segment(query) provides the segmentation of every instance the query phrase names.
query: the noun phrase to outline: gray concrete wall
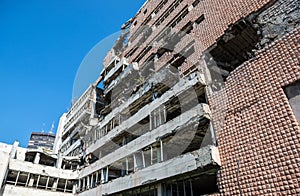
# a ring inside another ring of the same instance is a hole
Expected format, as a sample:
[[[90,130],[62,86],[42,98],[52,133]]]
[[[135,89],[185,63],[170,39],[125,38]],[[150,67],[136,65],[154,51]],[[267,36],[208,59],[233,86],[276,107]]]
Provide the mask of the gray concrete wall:
[[[195,151],[177,157],[167,161],[155,164],[144,169],[138,171],[130,175],[122,177],[101,185],[93,189],[88,190],[79,194],[81,196],[105,195],[119,192],[133,188],[139,186],[152,183],[159,183],[159,181],[176,176],[180,175],[184,175],[189,172],[196,171],[201,173],[200,169],[208,166],[212,166],[218,169],[221,164],[220,162],[218,148],[213,146],[207,146]]]
[[[74,194],[69,193],[55,192],[42,190],[33,188],[13,186],[14,185],[6,185],[4,188],[3,196],[39,196],[69,196]]]

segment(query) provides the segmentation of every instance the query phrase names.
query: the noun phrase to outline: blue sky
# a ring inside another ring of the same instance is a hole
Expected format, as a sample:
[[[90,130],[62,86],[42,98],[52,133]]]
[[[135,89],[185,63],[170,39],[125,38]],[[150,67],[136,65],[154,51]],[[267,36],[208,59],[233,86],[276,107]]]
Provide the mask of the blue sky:
[[[44,130],[48,132],[54,120],[56,128],[61,114],[69,109],[72,96],[73,85],[78,69],[80,68],[75,88],[84,88],[90,81],[94,81],[101,70],[101,59],[104,53],[110,46],[111,40],[115,39],[116,33],[120,30],[120,26],[135,14],[144,2],[144,0],[127,1],[123,0],[112,0],[108,1],[96,0],[85,1],[81,0],[29,0],[25,1],[7,0],[0,0],[0,96],[0,142],[11,143],[15,140],[20,141],[21,146],[26,147],[31,132]],[[110,38],[99,44],[106,36]],[[84,58],[88,53],[91,58]],[[95,50],[90,51],[96,45]]]

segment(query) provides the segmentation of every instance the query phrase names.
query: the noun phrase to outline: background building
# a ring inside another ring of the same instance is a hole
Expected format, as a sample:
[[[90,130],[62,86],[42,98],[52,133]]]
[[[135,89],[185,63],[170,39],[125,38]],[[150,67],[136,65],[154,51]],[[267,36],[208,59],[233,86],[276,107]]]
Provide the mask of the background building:
[[[30,149],[42,149],[50,151],[54,150],[53,149],[55,138],[55,134],[51,133],[39,132],[32,132],[28,144],[27,148]]]

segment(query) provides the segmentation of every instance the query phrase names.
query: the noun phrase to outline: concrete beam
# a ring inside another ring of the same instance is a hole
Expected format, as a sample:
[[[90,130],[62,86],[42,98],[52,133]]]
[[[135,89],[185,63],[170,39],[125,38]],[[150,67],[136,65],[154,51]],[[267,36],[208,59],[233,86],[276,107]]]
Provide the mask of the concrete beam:
[[[184,113],[172,120],[143,135],[126,145],[103,157],[99,160],[92,164],[88,168],[84,168],[80,174],[80,178],[88,175],[115,162],[135,152],[156,142],[158,138],[162,137],[168,134],[171,134],[173,130],[180,128],[189,124],[189,122],[193,122],[202,118],[204,118],[207,113],[208,105],[204,104],[199,104],[190,110]]]
[[[180,175],[185,176],[183,175],[194,174],[196,172],[200,174],[206,172],[205,167],[209,166],[217,171],[220,168],[221,164],[219,161],[219,155],[218,148],[214,146],[207,146],[200,149],[183,155],[164,162],[158,163],[138,171],[130,175],[118,178],[109,182],[105,184],[100,185],[93,189],[80,193],[79,196],[99,195],[103,195],[116,193],[133,188],[143,185],[153,183],[157,183],[172,177]]]
[[[104,82],[105,82],[117,72],[115,71],[118,71],[124,64],[127,65],[128,65],[127,60],[124,58],[122,58],[121,61],[118,62],[115,66],[116,67],[114,67],[108,72],[104,78]]]
[[[15,195],[22,196],[34,195],[41,196],[70,196],[74,194],[68,193],[56,192],[43,190],[41,189],[32,188],[24,187],[9,185],[5,185],[3,195],[8,196],[17,196]]]
[[[66,156],[71,152],[77,148],[77,147],[81,145],[81,141],[79,138],[77,141],[70,146],[67,150],[63,152],[63,156]]]
[[[2,184],[6,177],[8,172],[7,168],[8,168],[10,160],[16,157],[17,150],[18,148],[19,142],[14,142],[14,144],[13,145],[9,145],[2,143],[0,143],[0,179],[0,189],[2,186]],[[1,195],[1,191],[0,193]]]
[[[151,90],[150,85],[148,85],[148,88],[145,88],[131,97],[123,104],[113,110],[98,124],[99,128],[103,128],[109,122],[118,114],[125,110],[133,103],[139,99],[146,93]],[[163,80],[165,79],[159,72],[153,75],[152,79],[149,79],[148,83],[152,82],[155,86],[155,84],[164,83]],[[167,69],[168,68],[166,68],[160,71],[161,72],[164,70],[166,72]],[[166,77],[167,73],[166,73],[164,74]],[[171,74],[170,72],[169,74]]]
[[[60,178],[73,180],[71,179],[77,179],[78,177],[78,171],[66,170],[61,169],[53,167],[36,164],[34,164],[30,162],[22,161],[14,159],[11,159],[9,163],[9,167],[7,167],[11,170],[26,172],[34,174],[46,176],[50,176],[54,178]]]
[[[170,98],[180,95],[182,93],[199,82],[199,77],[194,77],[196,78],[190,79],[182,80],[176,84],[176,85],[166,92],[159,98],[153,101],[149,104],[145,106],[141,109],[134,115],[112,130],[106,135],[98,140],[92,145],[87,148],[86,152],[87,154],[95,152],[97,150],[112,139],[125,130],[131,127],[138,122],[146,117],[153,111],[160,106],[171,99]],[[101,125],[96,129],[100,129],[103,128],[106,124],[108,121],[106,120],[101,122]]]

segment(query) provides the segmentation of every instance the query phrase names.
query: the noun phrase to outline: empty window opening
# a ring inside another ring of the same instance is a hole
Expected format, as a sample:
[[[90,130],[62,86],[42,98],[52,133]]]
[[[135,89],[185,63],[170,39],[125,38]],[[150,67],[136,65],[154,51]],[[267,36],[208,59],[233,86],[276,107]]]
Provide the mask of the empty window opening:
[[[297,120],[300,125],[300,81],[298,81],[294,83],[284,87],[284,91],[289,101],[290,105]]]
[[[167,102],[165,106],[166,106],[166,112],[167,110],[166,119],[167,122],[175,118],[180,115],[181,115],[182,111],[181,113],[180,101],[178,97],[173,97],[175,98],[169,99],[171,100]]]
[[[200,0],[196,0],[192,3],[193,7],[195,7],[199,4]]]
[[[132,189],[134,190],[129,190],[121,193],[121,195],[119,194],[115,194],[112,196],[156,196],[158,195],[157,190],[158,189],[153,186],[144,186],[146,187],[136,188]]]
[[[203,195],[216,193],[220,192],[217,186],[217,171],[212,171],[213,174],[203,174],[199,176],[181,180],[177,180],[166,182],[163,185],[163,196],[184,196]]]
[[[221,74],[226,78],[228,74],[244,62],[248,60],[254,56],[253,50],[256,49],[256,44],[260,41],[260,37],[257,32],[249,21],[245,19],[241,19],[226,30],[224,35],[219,39],[215,45],[211,47],[208,51],[211,56],[218,67],[222,70]],[[212,62],[207,62],[208,64]]]
[[[200,17],[195,20],[195,23],[200,24],[205,18],[204,19],[204,15],[203,13]]]
[[[117,164],[113,165],[115,166],[110,166],[109,169],[108,177],[108,181],[112,181],[110,180],[116,179],[122,176],[122,169],[121,165]]]

